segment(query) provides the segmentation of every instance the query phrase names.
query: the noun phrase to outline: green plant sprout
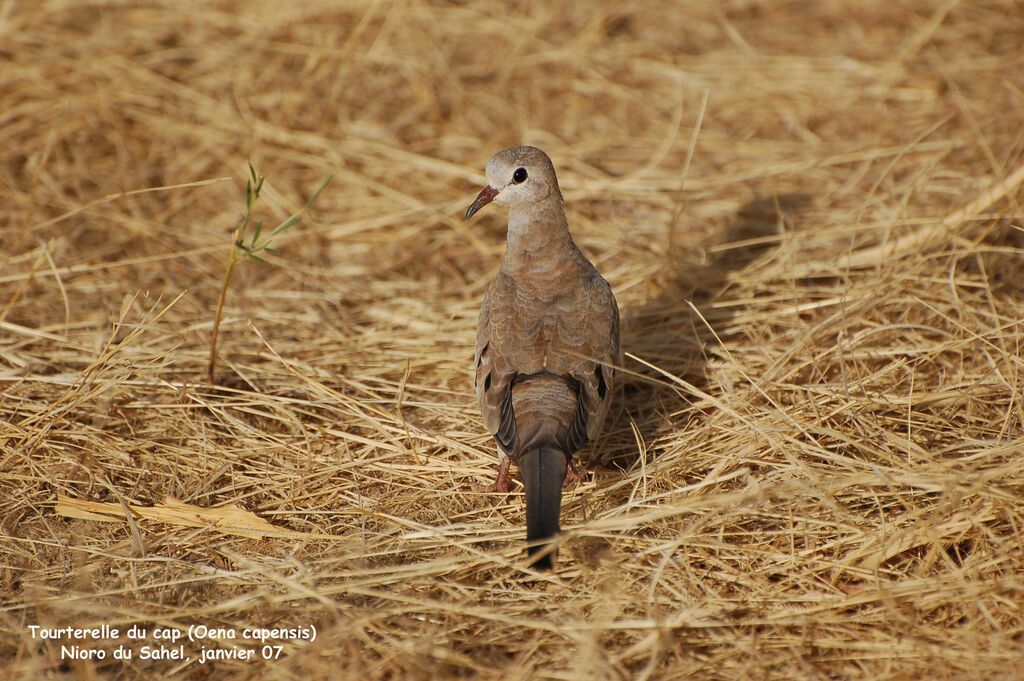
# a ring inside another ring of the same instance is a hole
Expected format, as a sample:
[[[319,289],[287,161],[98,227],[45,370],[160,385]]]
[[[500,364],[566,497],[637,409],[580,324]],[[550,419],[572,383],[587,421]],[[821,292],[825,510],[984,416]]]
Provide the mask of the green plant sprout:
[[[299,222],[334,176],[328,176],[299,212],[285,220],[261,240],[263,221],[257,222],[248,244],[245,243],[246,231],[252,220],[253,208],[260,195],[265,179],[262,173],[262,161],[259,172],[249,163],[250,177],[247,181],[246,192],[246,213],[240,225],[233,235],[233,245],[222,281],[212,329],[210,354],[208,364],[208,382],[214,385],[214,373],[219,332],[224,306],[232,272],[239,259],[243,257],[249,261],[262,263],[266,260],[259,254],[266,253],[279,256],[279,251],[271,247],[270,243],[275,237]]]

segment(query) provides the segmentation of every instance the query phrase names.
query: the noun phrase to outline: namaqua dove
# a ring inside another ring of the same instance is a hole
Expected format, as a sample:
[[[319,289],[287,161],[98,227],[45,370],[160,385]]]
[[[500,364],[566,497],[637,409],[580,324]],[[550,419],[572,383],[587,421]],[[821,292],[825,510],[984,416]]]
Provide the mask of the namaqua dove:
[[[501,266],[484,298],[479,316],[475,352],[475,386],[484,424],[497,441],[500,466],[493,490],[508,491],[508,471],[511,460],[518,463],[525,490],[528,551],[536,568],[552,568],[555,551],[549,541],[558,533],[562,490],[574,453],[599,432],[612,400],[616,364],[620,363],[619,312],[610,286],[576,245],[570,233],[553,165],[543,150],[522,145],[496,153],[486,165],[487,184],[466,212],[467,220],[489,202],[508,207],[507,249]]]

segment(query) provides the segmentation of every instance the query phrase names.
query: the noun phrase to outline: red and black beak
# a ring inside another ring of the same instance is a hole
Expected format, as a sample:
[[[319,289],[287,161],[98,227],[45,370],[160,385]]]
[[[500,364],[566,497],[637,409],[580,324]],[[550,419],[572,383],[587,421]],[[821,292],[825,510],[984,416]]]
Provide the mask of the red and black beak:
[[[476,199],[469,207],[465,215],[465,219],[468,220],[484,206],[492,201],[498,195],[499,190],[495,189],[488,185],[482,189]]]

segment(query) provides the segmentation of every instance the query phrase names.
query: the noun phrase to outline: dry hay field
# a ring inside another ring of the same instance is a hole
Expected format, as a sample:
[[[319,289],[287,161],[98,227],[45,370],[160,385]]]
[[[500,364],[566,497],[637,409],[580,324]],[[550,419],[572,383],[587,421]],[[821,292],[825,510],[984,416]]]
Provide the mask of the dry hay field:
[[[0,676],[13,679],[1024,679],[1024,278],[1024,4],[874,0],[678,2],[474,1],[104,2],[6,0],[0,10]],[[471,359],[477,308],[504,250],[504,214],[496,208],[463,222],[492,152],[524,142],[543,147],[556,163],[576,240],[613,285],[623,314],[622,387],[604,435],[581,453],[590,469],[565,495],[560,564],[549,574],[525,566],[523,502],[518,480],[508,496],[477,491],[495,476],[496,460],[472,393]],[[206,371],[221,284],[245,206],[250,161],[267,177],[252,218],[270,229],[297,213],[303,220],[275,237],[264,262],[239,262],[226,289],[213,384]]]

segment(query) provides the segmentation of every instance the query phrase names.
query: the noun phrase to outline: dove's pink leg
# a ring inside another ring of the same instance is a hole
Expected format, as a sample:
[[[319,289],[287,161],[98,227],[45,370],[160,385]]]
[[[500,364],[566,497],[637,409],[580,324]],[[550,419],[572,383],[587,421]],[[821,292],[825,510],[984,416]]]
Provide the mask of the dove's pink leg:
[[[568,459],[568,463],[565,480],[563,482],[563,488],[576,483],[582,477],[578,470],[577,466],[574,459],[571,455]]]
[[[493,484],[485,488],[484,491],[495,492],[508,493],[510,490],[508,479],[508,474],[511,461],[499,448],[498,454],[499,458],[499,468],[496,480]]]

